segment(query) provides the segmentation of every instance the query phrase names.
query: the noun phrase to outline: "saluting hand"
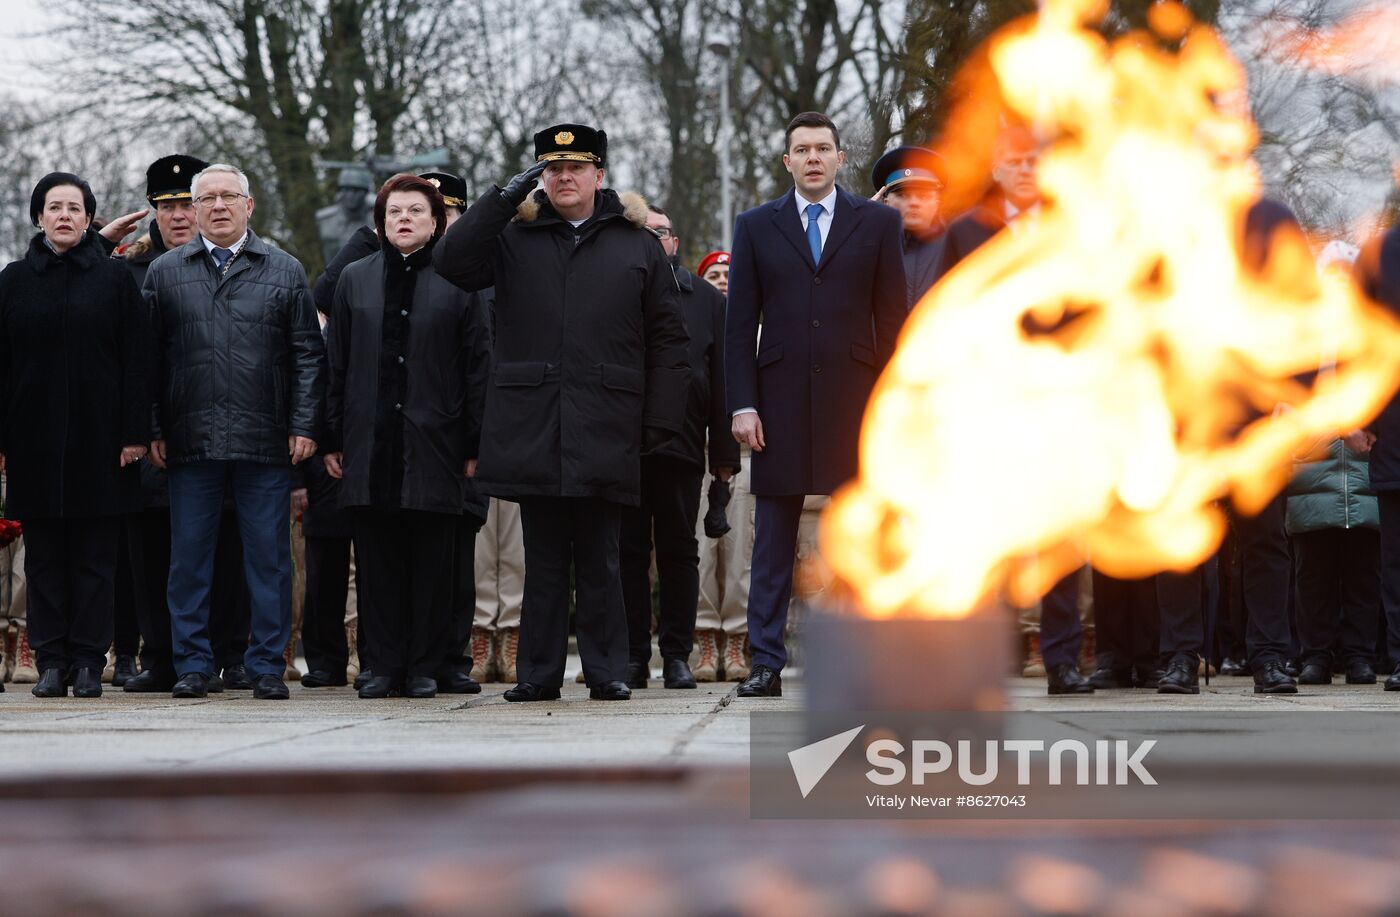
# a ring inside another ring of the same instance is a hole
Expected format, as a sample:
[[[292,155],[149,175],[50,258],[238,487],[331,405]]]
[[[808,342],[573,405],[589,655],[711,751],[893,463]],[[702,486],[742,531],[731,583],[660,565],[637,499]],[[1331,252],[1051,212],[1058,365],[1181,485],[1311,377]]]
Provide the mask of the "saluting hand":
[[[135,230],[140,221],[151,212],[147,208],[118,217],[105,225],[99,232],[102,237],[110,242],[115,243]]]
[[[511,179],[500,191],[501,195],[513,206],[518,206],[526,199],[545,168],[546,164],[542,162],[537,162]]]
[[[888,190],[888,185],[883,185],[870,199],[872,202],[885,203]]]

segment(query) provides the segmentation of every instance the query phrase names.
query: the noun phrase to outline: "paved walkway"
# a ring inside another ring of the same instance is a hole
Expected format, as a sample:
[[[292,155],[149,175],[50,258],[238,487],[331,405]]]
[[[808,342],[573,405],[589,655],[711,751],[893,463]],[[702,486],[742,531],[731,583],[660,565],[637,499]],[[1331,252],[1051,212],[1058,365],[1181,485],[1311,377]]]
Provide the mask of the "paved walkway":
[[[802,687],[797,679],[786,682],[783,699],[758,701],[735,698],[733,684],[710,684],[693,691],[669,691],[655,684],[624,704],[589,701],[585,687],[569,681],[559,702],[518,705],[503,701],[504,685],[487,685],[483,694],[419,700],[360,701],[351,689],[304,689],[293,682],[290,702],[255,702],[248,692],[230,692],[198,701],[177,701],[162,695],[132,695],[108,689],[101,700],[35,699],[23,685],[9,685],[0,698],[0,773],[13,777],[63,774],[158,773],[175,770],[276,769],[312,765],[328,768],[442,768],[463,766],[746,765],[749,757],[749,711],[802,708]],[[1102,711],[1164,715],[1178,728],[1189,728],[1191,711],[1340,710],[1394,711],[1400,724],[1400,695],[1369,687],[1311,687],[1292,697],[1254,696],[1249,679],[1218,679],[1197,697],[1164,697],[1149,691],[1110,691],[1082,697],[1046,697],[1042,681],[1015,679],[1008,681],[1008,702],[1011,709],[1073,714]]]

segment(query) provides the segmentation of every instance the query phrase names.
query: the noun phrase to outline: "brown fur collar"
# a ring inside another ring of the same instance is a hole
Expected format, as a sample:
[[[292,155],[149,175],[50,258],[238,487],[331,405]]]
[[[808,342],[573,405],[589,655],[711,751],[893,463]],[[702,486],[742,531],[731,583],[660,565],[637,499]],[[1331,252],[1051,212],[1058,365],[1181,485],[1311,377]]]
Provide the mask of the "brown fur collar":
[[[638,192],[629,191],[618,194],[618,199],[623,209],[623,214],[628,221],[638,228],[645,226],[649,209],[646,199]],[[538,218],[541,205],[535,194],[531,194],[517,209],[516,221],[528,224]]]
[[[133,259],[151,250],[153,243],[150,234],[146,233],[134,242],[124,247],[121,253],[122,256],[128,260]]]

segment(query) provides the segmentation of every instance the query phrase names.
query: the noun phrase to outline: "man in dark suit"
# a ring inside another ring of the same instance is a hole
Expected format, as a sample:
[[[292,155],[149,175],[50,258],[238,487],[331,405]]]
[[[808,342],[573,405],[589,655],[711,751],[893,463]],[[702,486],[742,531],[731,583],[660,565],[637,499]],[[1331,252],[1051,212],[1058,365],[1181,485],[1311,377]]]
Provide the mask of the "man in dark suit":
[[[1005,228],[1013,232],[1039,218],[1041,195],[1037,179],[1039,142],[1031,132],[1021,127],[1010,127],[1000,135],[993,149],[992,170],[993,186],[977,207],[953,222],[943,240],[943,248],[934,279],[935,284],[965,258]],[[1065,577],[1045,595],[1041,603],[1040,646],[1045,665],[1049,695],[1092,693],[1095,687],[1077,670],[1082,635],[1078,606],[1078,571]]]
[[[794,190],[737,217],[731,261],[725,363],[733,436],[753,449],[751,489],[756,498],[755,531],[748,624],[754,667],[737,693],[742,697],[779,696],[785,662],[784,629],[792,587],[796,543],[804,496],[829,494],[857,473],[857,446],[862,416],[875,381],[892,352],[907,309],[900,218],[895,210],[850,194],[835,185],[836,173],[845,160],[836,126],[827,116],[810,112],[797,115],[787,127],[784,164],[794,180]]]

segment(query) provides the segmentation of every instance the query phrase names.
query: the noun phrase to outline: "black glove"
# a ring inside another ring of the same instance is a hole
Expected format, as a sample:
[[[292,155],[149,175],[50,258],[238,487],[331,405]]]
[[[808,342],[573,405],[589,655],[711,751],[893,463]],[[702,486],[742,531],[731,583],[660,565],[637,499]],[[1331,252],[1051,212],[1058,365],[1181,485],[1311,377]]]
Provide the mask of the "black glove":
[[[514,207],[518,207],[528,196],[533,189],[536,182],[545,169],[546,164],[542,162],[537,162],[511,179],[500,191],[501,196]]]
[[[708,508],[704,518],[704,528],[706,536],[717,540],[730,531],[731,527],[727,521],[726,510],[731,498],[731,488],[727,481],[715,477],[708,490]]]
[[[651,455],[669,443],[675,435],[672,431],[652,426],[643,426],[643,455]]]

